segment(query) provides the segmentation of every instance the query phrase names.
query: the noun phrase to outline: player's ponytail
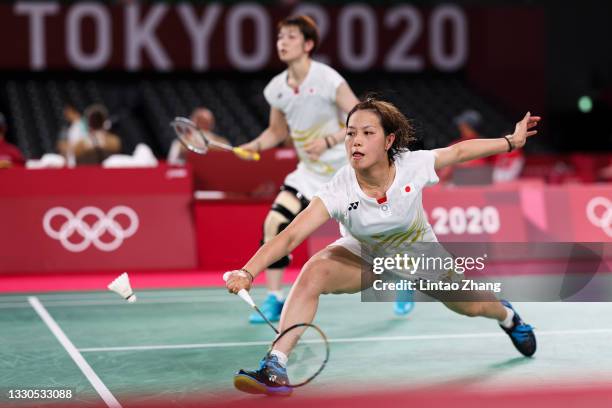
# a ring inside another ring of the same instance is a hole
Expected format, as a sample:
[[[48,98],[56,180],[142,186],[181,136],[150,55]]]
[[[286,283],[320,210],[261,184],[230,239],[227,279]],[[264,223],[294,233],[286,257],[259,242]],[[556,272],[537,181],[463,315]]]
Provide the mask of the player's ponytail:
[[[408,150],[411,143],[416,142],[415,132],[414,128],[410,120],[394,105],[392,103],[377,99],[372,96],[367,96],[362,100],[349,112],[346,121],[346,125],[348,128],[348,123],[351,116],[354,112],[361,110],[367,110],[376,113],[384,131],[385,136],[394,133],[396,138],[387,153],[390,162],[392,162],[399,154]]]

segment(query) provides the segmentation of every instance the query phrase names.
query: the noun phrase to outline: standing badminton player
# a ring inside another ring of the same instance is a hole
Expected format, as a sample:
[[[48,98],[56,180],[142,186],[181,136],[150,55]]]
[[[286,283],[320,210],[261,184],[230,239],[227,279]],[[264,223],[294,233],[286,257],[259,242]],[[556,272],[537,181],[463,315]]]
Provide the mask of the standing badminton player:
[[[533,129],[541,118],[528,113],[517,123],[513,134],[497,139],[474,139],[431,151],[409,151],[407,147],[413,136],[413,129],[404,115],[392,104],[370,98],[357,104],[348,114],[345,147],[351,163],[339,171],[330,183],[317,192],[309,205],[287,228],[260,248],[241,270],[232,272],[227,282],[229,292],[236,293],[241,289],[249,289],[254,278],[265,268],[290,252],[320,226],[332,217],[343,226],[343,237],[313,256],[303,267],[287,298],[280,322],[281,331],[297,323],[309,323],[313,321],[321,294],[336,293],[353,293],[362,290],[362,266],[372,256],[366,252],[383,237],[397,234],[397,230],[412,231],[411,241],[420,242],[437,242],[436,235],[423,215],[422,188],[438,182],[437,171],[448,166],[517,149],[525,144],[527,137],[538,133]],[[532,356],[536,350],[536,340],[531,326],[523,322],[509,302],[497,300],[492,292],[471,292],[471,301],[447,301],[438,293],[432,294],[454,312],[468,316],[480,316],[498,320],[500,326],[510,337],[516,348],[525,356]],[[291,389],[285,366],[292,348],[298,339],[289,335],[281,338],[255,371],[239,371],[234,378],[235,386],[246,393],[289,394]],[[442,271],[439,276],[423,276],[424,279],[443,280]]]
[[[344,140],[343,120],[347,113],[357,104],[358,100],[345,80],[334,69],[311,58],[312,53],[316,50],[319,40],[317,26],[310,17],[301,15],[282,20],[278,25],[277,51],[280,59],[288,68],[272,79],[264,90],[264,95],[270,106],[269,126],[255,139],[240,148],[258,152],[275,147],[290,136],[299,158],[297,169],[288,175],[264,222],[262,243],[268,242],[288,225],[309,203],[313,196],[347,162],[345,150],[340,143]],[[271,321],[278,321],[283,305],[282,278],[284,270],[290,263],[289,254],[270,264],[266,272],[268,295],[261,308],[264,315]],[[254,312],[249,319],[251,323],[264,323],[263,317]]]

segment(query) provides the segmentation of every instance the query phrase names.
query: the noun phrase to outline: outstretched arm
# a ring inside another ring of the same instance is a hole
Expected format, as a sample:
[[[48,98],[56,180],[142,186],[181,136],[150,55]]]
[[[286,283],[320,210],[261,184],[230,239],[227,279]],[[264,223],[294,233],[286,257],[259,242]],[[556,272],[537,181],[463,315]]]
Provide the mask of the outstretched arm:
[[[536,134],[538,130],[532,130],[542,118],[538,116],[533,116],[528,112],[521,121],[516,124],[514,133],[501,138],[491,139],[476,139],[460,142],[448,147],[434,150],[436,154],[435,169],[437,170],[460,163],[476,159],[490,156],[506,152],[520,148],[525,145],[527,138]]]
[[[248,143],[241,145],[240,148],[250,151],[258,152],[272,148],[285,140],[289,134],[288,127],[284,114],[279,110],[272,107],[270,110],[269,123],[267,128],[255,139]]]
[[[249,289],[253,279],[264,269],[282,257],[287,255],[308,237],[312,233],[330,218],[328,211],[322,201],[316,196],[304,211],[303,211],[280,233],[271,240],[263,245],[245,265],[240,271],[234,271],[226,283],[227,288],[230,292],[235,293],[244,288]]]

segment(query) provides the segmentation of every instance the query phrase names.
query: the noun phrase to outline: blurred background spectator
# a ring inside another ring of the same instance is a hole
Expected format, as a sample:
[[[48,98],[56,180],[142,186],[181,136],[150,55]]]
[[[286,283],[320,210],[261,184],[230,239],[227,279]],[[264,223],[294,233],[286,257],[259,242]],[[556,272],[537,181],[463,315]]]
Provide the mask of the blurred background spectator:
[[[100,104],[94,104],[87,108],[84,114],[87,128],[87,132],[86,137],[78,140],[74,146],[74,155],[77,164],[100,164],[110,155],[121,151],[121,142],[118,136],[110,132],[111,125],[106,107]]]
[[[210,139],[221,143],[230,144],[230,142],[225,138],[216,134],[213,132],[215,125],[215,118],[213,114],[209,109],[202,107],[197,107],[192,113],[190,117],[191,121],[194,122],[197,128],[207,133],[207,135]],[[168,164],[180,166],[185,164],[186,160],[187,150],[178,139],[174,139],[169,150],[167,157]],[[210,147],[213,149],[216,147]]]
[[[488,184],[516,180],[520,175],[525,163],[525,157],[522,149],[517,149],[510,152],[491,157],[474,160],[451,167],[444,168],[439,173],[440,181],[449,182],[456,185],[461,185]],[[502,134],[487,135],[482,133],[483,125],[484,120],[480,112],[471,108],[462,112],[452,120],[459,132],[459,138],[452,142],[451,145],[462,141],[479,138],[498,137],[512,133],[511,128]]]
[[[64,118],[67,124],[66,126],[62,128],[57,144],[57,151],[65,157],[67,162],[67,167],[74,167],[76,164],[76,160],[74,150],[77,144],[87,139],[87,126],[80,113],[73,105],[65,105],[63,111]]]
[[[15,166],[20,166],[24,165],[24,160],[23,156],[21,152],[17,147],[10,143],[6,141],[6,134],[8,129],[6,119],[2,113],[0,113],[0,168],[9,168]]]

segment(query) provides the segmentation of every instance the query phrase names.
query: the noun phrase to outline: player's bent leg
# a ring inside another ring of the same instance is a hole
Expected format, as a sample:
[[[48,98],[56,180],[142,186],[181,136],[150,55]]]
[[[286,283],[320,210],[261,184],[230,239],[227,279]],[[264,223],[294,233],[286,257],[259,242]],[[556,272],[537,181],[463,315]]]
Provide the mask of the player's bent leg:
[[[280,331],[299,323],[311,323],[316,313],[320,294],[339,293],[355,293],[361,290],[362,285],[361,272],[361,259],[346,249],[340,246],[332,246],[324,249],[313,256],[303,267],[287,298],[281,317]],[[276,348],[287,355],[290,353],[294,340],[289,336],[285,336],[277,343]]]
[[[319,295],[326,293],[351,293],[358,292],[361,288],[361,263],[359,258],[341,246],[332,246],[325,249],[316,254],[305,264],[288,297],[282,313],[280,327],[281,332],[297,323],[311,323],[315,315],[318,305]],[[285,360],[298,339],[289,332],[277,342],[273,352],[267,355],[261,360],[259,369],[252,371],[241,370],[234,376],[234,384],[237,389],[249,393],[283,396],[290,395],[292,391],[285,367],[286,362],[280,361],[278,356],[279,351]]]
[[[455,312],[470,317],[485,317],[502,321],[506,316],[506,310],[496,297],[493,292],[485,291],[472,291],[464,295],[451,294],[453,300],[446,300],[442,295],[442,301],[446,307]]]

